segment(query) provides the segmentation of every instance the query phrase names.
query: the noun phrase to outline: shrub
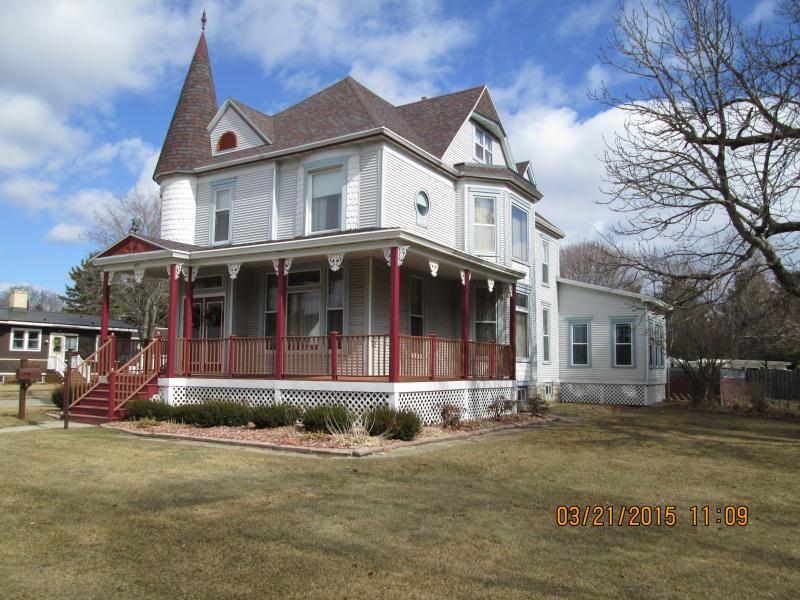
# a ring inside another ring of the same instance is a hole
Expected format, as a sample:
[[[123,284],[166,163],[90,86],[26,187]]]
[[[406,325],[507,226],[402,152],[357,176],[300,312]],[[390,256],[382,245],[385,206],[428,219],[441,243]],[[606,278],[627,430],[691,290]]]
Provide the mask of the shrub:
[[[547,401],[539,394],[536,394],[528,397],[528,409],[530,413],[534,415],[541,416],[548,412],[550,407]]]
[[[370,435],[384,435],[390,439],[397,439],[406,441],[411,440],[418,434],[422,427],[421,420],[417,414],[409,410],[398,411],[388,407],[381,407],[365,412],[363,419]]]
[[[443,427],[451,429],[456,428],[460,425],[462,416],[464,411],[463,407],[450,403],[441,404],[441,418]]]
[[[257,407],[252,410],[252,421],[257,428],[271,428],[291,425],[301,417],[301,411],[292,404],[285,404]]]
[[[59,385],[52,392],[50,398],[52,403],[59,408],[63,408],[63,386]]]
[[[173,407],[162,402],[155,402],[147,400],[132,400],[125,404],[125,407],[129,412],[128,418],[132,420],[152,419],[159,421],[163,421],[171,419],[174,411]]]
[[[253,419],[253,410],[249,407],[240,403],[223,401],[214,401],[177,407],[173,410],[173,416],[177,421],[202,427],[229,426],[233,427],[246,425]]]
[[[349,431],[354,420],[353,415],[348,411],[346,407],[339,405],[324,405],[311,408],[306,411],[302,418],[306,431],[311,432],[343,433]]]
[[[489,404],[487,408],[494,420],[499,420],[505,414],[512,412],[516,404],[516,401],[500,398]]]

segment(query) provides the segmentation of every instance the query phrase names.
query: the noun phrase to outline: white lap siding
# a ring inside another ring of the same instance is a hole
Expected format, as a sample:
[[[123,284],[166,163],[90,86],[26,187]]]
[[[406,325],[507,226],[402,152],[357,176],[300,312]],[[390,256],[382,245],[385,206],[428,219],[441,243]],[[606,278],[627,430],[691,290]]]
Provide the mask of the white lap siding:
[[[535,301],[536,313],[535,317],[536,349],[536,377],[538,383],[545,383],[556,382],[564,378],[559,368],[561,344],[559,317],[560,313],[559,292],[556,281],[559,271],[559,249],[557,240],[536,229],[533,239],[532,254],[534,258],[533,266],[530,272],[535,292]],[[546,363],[543,359],[542,341],[543,337],[543,310],[547,306],[550,311],[550,361]],[[545,285],[542,281],[542,240],[544,236],[549,242],[549,284]]]
[[[277,239],[289,239],[294,237],[295,233],[296,202],[297,200],[297,164],[294,160],[279,163],[278,175],[277,206],[276,214],[277,216]]]
[[[379,150],[372,150],[361,154],[361,168],[359,192],[358,219],[358,228],[378,227],[378,214],[379,192],[380,188],[379,181],[379,171],[380,159]]]
[[[210,134],[212,154],[217,155],[229,152],[238,151],[258,146],[265,145],[264,140],[246,123],[235,109],[228,107],[222,115]],[[220,137],[227,131],[232,131],[236,134],[237,143],[235,149],[227,150],[217,151],[217,145]]]

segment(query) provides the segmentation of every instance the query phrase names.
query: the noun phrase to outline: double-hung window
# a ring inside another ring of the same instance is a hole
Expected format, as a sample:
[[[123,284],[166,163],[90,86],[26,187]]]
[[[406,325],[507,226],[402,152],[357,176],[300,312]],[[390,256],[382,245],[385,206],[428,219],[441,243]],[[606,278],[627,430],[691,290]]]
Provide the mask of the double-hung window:
[[[632,322],[626,322],[612,321],[613,349],[613,366],[618,367],[629,367],[634,366],[634,359],[633,350],[634,338],[633,340],[634,328]]]
[[[214,202],[212,218],[212,242],[216,244],[229,242],[231,237],[232,187],[219,187],[214,190]]]
[[[342,194],[342,167],[333,168],[310,173],[308,179],[310,190],[310,205],[309,209],[310,217],[310,233],[326,231],[337,230],[341,228]]]
[[[542,363],[549,363],[551,359],[550,336],[551,336],[550,309],[548,306],[542,306]]]
[[[475,159],[481,163],[492,164],[493,160],[492,137],[487,131],[476,125],[474,128]]]
[[[542,283],[549,286],[549,278],[550,256],[550,245],[548,239],[541,239],[542,265],[542,269],[541,273],[542,279]]]
[[[328,271],[327,315],[327,329],[328,333],[335,331],[343,334],[344,324],[343,316],[344,312],[344,272],[341,268],[336,271]]]
[[[410,311],[410,334],[413,336],[420,336],[424,335],[424,313],[422,279],[412,275],[409,279]]]
[[[473,244],[475,252],[491,254],[496,253],[497,244],[496,241],[496,213],[497,207],[496,198],[491,196],[481,196],[479,195],[474,197],[474,211]]]
[[[528,213],[524,210],[516,206],[512,206],[512,257],[516,260],[527,263],[529,259],[528,252]]]
[[[13,328],[11,337],[10,350],[17,351],[41,351],[41,330],[33,329]]]
[[[664,323],[659,320],[650,320],[649,327],[649,368],[663,368],[665,363],[665,336]]]
[[[570,366],[590,366],[590,334],[591,336],[590,323],[587,321],[570,322]]]
[[[494,295],[486,288],[475,288],[475,330],[476,340],[480,342],[495,342],[497,330],[497,315],[495,299]]]
[[[528,358],[529,354],[529,329],[528,325],[529,305],[529,298],[528,294],[516,292],[515,297],[515,339],[516,349],[515,347],[516,356],[520,358]]]

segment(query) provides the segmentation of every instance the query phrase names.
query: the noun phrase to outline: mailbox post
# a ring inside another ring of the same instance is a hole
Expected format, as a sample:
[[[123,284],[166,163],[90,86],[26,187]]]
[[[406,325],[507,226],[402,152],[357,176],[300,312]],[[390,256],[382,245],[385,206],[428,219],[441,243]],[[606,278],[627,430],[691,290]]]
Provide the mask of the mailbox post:
[[[77,352],[70,350],[66,351],[66,367],[64,377],[64,388],[62,396],[62,418],[64,422],[64,429],[68,429],[69,425],[69,408],[71,401],[71,382],[73,358]]]
[[[19,385],[19,403],[18,418],[21,420],[26,420],[27,412],[27,391],[31,384],[41,378],[42,372],[41,367],[28,367],[28,359],[20,359],[20,366],[16,372],[16,378]]]

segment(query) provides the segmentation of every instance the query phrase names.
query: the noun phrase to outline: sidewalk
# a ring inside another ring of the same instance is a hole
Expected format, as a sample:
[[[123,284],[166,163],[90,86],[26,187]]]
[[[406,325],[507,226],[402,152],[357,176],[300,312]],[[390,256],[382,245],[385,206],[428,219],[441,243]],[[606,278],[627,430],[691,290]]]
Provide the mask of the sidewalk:
[[[19,432],[26,432],[40,430],[56,429],[63,428],[63,421],[56,420],[42,422],[34,425],[19,426],[0,428],[0,434]],[[96,427],[94,425],[82,423],[72,422],[68,425],[70,429],[75,428]]]

